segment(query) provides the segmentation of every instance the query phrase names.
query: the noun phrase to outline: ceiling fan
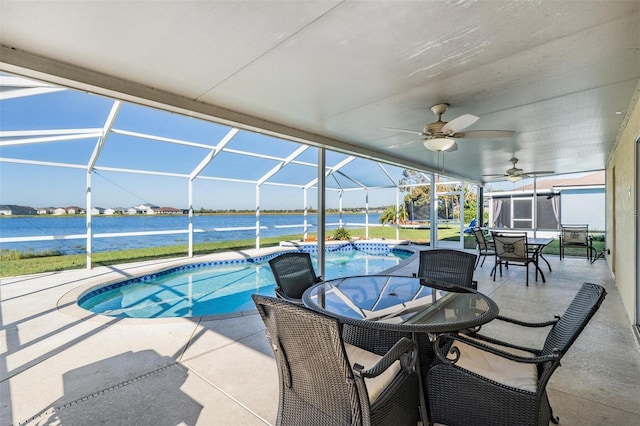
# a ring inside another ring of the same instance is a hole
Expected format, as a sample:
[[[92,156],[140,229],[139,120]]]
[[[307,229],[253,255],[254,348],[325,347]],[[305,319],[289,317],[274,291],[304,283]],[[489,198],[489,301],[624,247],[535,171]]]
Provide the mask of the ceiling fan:
[[[433,151],[453,151],[457,150],[455,139],[460,138],[494,138],[511,137],[516,132],[503,130],[480,130],[464,132],[461,131],[475,123],[480,118],[470,114],[462,115],[448,122],[442,121],[441,117],[446,111],[450,104],[442,103],[431,106],[431,111],[438,116],[438,121],[425,125],[422,131],[394,128],[384,128],[388,130],[417,134],[422,138],[389,147],[392,148],[409,144],[421,140],[426,148]]]
[[[516,166],[518,159],[514,157],[509,160],[512,164],[512,167],[506,170],[504,174],[487,174],[482,176],[487,177],[506,177],[507,180],[513,182],[518,182],[524,178],[528,178],[539,175],[552,174],[556,171],[536,171],[524,172],[523,169],[519,168]]]

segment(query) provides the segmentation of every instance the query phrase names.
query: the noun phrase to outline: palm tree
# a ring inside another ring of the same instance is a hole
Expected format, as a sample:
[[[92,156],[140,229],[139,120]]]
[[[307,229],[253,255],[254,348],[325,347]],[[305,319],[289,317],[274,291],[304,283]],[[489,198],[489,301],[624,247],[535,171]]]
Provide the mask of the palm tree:
[[[379,222],[383,224],[389,223],[394,224],[396,223],[396,206],[392,205],[387,208],[379,217]],[[400,207],[400,211],[398,215],[399,222],[404,222],[408,219],[408,215],[404,204]]]

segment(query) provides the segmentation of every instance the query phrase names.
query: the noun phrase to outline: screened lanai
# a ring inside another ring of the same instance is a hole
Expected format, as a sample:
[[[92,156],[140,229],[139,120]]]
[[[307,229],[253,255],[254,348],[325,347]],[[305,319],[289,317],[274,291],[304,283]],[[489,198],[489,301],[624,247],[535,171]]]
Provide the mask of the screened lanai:
[[[152,244],[155,237],[175,234],[177,242],[187,243],[187,254],[192,257],[194,244],[211,239],[211,235],[225,235],[224,240],[250,234],[259,249],[263,234],[293,235],[304,241],[312,234],[322,242],[326,233],[335,228],[364,228],[364,238],[369,238],[369,229],[383,225],[378,219],[383,209],[395,205],[395,239],[401,239],[400,215],[404,210],[404,195],[414,186],[438,182],[444,189],[432,191],[434,199],[418,208],[409,207],[412,229],[420,228],[423,240],[438,241],[438,219],[458,229],[458,245],[462,244],[463,202],[458,209],[439,216],[437,194],[461,196],[460,182],[430,173],[413,171],[413,180],[402,179],[404,168],[393,165],[237,128],[5,74],[0,77],[2,92],[0,140],[2,172],[2,202],[6,215],[12,215],[11,206],[29,206],[32,214],[55,215],[63,211],[86,216],[85,231],[72,233],[62,229],[47,233],[36,221],[23,218],[22,234],[7,225],[0,240],[3,246],[11,248],[13,243],[58,243],[64,249],[80,246],[86,250],[87,267],[91,268],[91,254],[100,240],[137,237]],[[94,224],[97,217],[128,214],[166,215],[170,223],[160,228],[147,223],[136,229],[116,232],[101,232]],[[253,211],[251,225],[229,223],[225,226],[199,225],[197,215],[204,212],[235,213]],[[298,213],[285,222],[273,224],[264,211]],[[436,218],[435,226],[430,226],[431,217]]]

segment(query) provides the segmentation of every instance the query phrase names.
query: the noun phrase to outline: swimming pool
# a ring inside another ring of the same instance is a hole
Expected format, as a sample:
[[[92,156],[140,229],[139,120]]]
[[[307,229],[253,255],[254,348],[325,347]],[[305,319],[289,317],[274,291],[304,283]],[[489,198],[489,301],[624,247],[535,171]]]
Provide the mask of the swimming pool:
[[[268,264],[269,259],[280,253],[246,259],[216,261],[186,265],[94,288],[80,295],[77,302],[79,306],[95,313],[122,318],[155,318],[209,316],[237,313],[254,309],[250,294],[274,295],[275,280]],[[351,275],[376,274],[396,265],[413,254],[410,250],[391,248],[387,244],[355,243],[329,248],[325,256],[325,279]],[[317,271],[316,257],[311,249],[306,249],[310,252]]]

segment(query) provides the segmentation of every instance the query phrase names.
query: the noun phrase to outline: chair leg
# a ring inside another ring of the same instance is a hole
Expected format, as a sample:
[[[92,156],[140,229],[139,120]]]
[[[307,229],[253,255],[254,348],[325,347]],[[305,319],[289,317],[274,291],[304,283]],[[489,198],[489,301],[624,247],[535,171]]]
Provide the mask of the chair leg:
[[[526,286],[529,286],[529,264],[527,261],[526,266]]]

